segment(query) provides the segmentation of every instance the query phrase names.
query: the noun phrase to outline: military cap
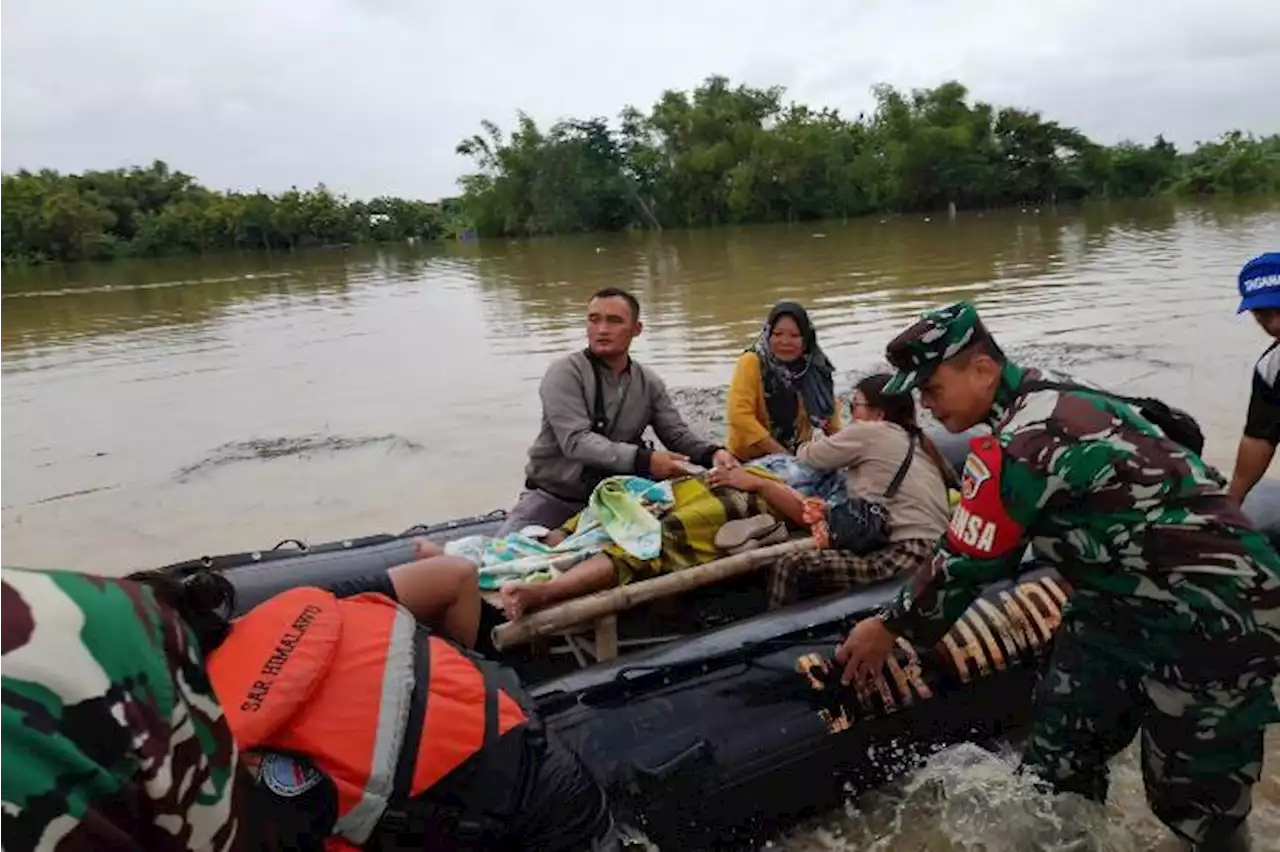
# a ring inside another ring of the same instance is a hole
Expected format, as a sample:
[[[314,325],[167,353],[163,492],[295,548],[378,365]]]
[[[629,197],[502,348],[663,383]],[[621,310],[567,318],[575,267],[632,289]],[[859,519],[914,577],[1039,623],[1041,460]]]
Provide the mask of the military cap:
[[[941,363],[953,357],[971,344],[985,340],[991,342],[991,337],[978,315],[976,308],[968,301],[960,301],[942,308],[926,312],[918,321],[894,338],[886,348],[886,358],[896,371],[884,387],[885,394],[899,394],[907,392],[925,382]]]

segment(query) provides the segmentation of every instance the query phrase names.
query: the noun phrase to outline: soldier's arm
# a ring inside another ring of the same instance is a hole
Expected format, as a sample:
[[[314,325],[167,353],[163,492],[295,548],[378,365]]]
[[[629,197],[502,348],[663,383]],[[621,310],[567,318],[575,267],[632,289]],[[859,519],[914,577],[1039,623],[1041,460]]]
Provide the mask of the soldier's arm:
[[[880,616],[890,631],[924,647],[939,641],[953,623],[988,584],[1016,573],[1029,538],[1029,531],[1051,493],[1065,484],[1039,471],[1036,465],[1011,457],[995,437],[974,438],[965,467],[962,497],[932,562],[923,566]]]
[[[155,740],[155,746],[163,739],[169,751],[170,782],[180,780],[201,788],[204,795],[192,803],[187,797],[185,784],[151,782],[134,787],[146,800],[138,807],[138,813],[150,814],[155,834],[145,845],[158,850],[190,850],[194,852],[235,852],[252,848],[244,839],[254,836],[254,829],[245,821],[244,785],[248,782],[217,696],[204,671],[204,659],[194,632],[178,613],[157,600],[148,592],[141,595],[156,608],[149,615],[158,621],[172,680],[173,705],[169,718],[185,721]],[[138,746],[140,766],[148,763],[145,745]],[[174,842],[170,845],[169,832],[173,832]]]
[[[203,668],[203,658],[194,634],[177,613],[157,601],[150,591],[129,581],[57,571],[4,569],[3,617],[6,631],[3,665],[4,697],[3,719],[5,823],[3,847],[11,852],[52,849],[81,852],[128,848],[173,852],[238,852],[249,847],[239,838],[249,830],[243,819],[243,788],[233,738]]]

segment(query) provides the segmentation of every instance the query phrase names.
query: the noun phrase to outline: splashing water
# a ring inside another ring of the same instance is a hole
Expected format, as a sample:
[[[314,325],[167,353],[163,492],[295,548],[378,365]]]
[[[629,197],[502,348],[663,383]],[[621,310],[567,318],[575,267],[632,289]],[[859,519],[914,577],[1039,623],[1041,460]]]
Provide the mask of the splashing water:
[[[864,850],[875,852],[902,852],[924,850],[958,852],[1020,852],[1039,849],[1048,852],[1123,852],[1150,847],[1141,843],[1129,826],[1117,819],[1110,806],[1103,806],[1073,794],[1054,794],[1030,774],[1017,774],[1018,756],[1010,747],[994,753],[974,744],[962,744],[938,751],[916,772],[900,782],[870,792],[846,804],[843,816],[826,815],[819,825],[807,824],[771,845],[793,850]]]

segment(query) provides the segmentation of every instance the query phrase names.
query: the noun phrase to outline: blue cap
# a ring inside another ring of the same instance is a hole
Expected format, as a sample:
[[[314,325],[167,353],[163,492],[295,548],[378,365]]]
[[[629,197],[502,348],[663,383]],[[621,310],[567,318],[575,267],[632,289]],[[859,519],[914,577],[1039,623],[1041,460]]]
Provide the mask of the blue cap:
[[[1237,313],[1255,309],[1280,309],[1280,252],[1268,252],[1253,258],[1244,265],[1238,277],[1238,288],[1242,299]]]

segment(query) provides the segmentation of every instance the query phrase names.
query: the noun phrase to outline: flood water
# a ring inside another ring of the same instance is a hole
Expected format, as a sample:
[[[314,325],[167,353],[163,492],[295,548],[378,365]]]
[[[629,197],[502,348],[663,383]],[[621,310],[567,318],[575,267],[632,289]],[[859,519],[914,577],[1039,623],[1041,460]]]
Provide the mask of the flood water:
[[[1236,316],[1235,273],[1248,257],[1280,247],[1280,202],[1146,203],[763,227],[515,242],[498,241],[143,262],[6,272],[3,278],[3,562],[116,573],[206,554],[265,548],[287,538],[324,542],[507,507],[520,489],[525,451],[539,424],[537,384],[549,360],[584,344],[583,307],[589,293],[607,284],[628,287],[641,298],[645,328],[632,353],[661,373],[707,429],[718,429],[715,390],[727,383],[735,355],[751,343],[771,303],[786,297],[806,303],[846,390],[855,376],[880,364],[885,342],[923,308],[961,298],[973,299],[1006,349],[1026,362],[1063,368],[1122,392],[1159,394],[1195,413],[1208,436],[1208,459],[1229,472],[1247,401],[1250,367],[1267,343],[1248,315]],[[1018,786],[997,756],[951,749],[903,785],[775,843],[792,849],[1053,849],[1054,825],[1097,824],[1106,849],[1172,849],[1145,807],[1133,754],[1117,759],[1109,810],[1035,796]],[[1259,792],[1254,824],[1260,839],[1280,836],[1280,797],[1274,777]],[[1280,753],[1272,736],[1267,773],[1280,773]],[[1004,835],[1019,819],[1030,828]]]

